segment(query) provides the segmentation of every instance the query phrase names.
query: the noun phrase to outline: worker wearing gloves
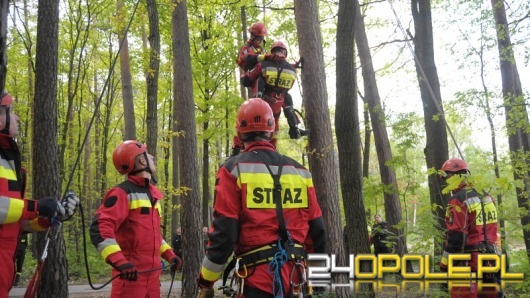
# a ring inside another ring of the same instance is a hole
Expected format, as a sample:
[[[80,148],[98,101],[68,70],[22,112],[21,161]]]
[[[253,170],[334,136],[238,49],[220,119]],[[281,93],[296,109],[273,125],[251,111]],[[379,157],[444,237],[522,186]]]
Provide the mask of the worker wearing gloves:
[[[161,222],[161,205],[162,193],[151,182],[156,171],[153,156],[147,152],[146,145],[134,140],[129,140],[120,144],[113,153],[113,163],[118,172],[127,177],[125,181],[108,190],[99,209],[95,213],[90,230],[91,240],[107,263],[113,267],[112,276],[120,275],[119,279],[114,279],[112,283],[111,297],[160,297],[160,275],[161,257],[170,263],[172,275],[181,266],[182,262],[162,237],[160,228]]]
[[[1,95],[0,106],[0,263],[1,267],[0,274],[0,298],[6,298],[15,280],[15,256],[21,233],[44,231],[50,227],[55,226],[68,219],[75,213],[79,200],[75,195],[69,196],[63,200],[64,206],[59,203],[55,197],[46,197],[39,200],[25,200],[26,173],[21,164],[21,155],[15,140],[19,132],[19,118],[11,107],[15,99],[4,90]]]

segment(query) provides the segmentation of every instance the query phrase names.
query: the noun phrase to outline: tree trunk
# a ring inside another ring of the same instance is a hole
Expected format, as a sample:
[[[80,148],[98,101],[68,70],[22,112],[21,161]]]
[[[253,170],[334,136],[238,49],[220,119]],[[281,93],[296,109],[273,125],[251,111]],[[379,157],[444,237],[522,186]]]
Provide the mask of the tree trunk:
[[[124,121],[125,123],[124,140],[132,140],[136,139],[136,131],[134,109],[134,103],[130,65],[128,43],[128,39],[126,33],[126,28],[121,28],[119,31],[119,44],[121,48],[120,53],[120,63],[122,91],[123,107]],[[125,9],[122,0],[116,0],[117,10],[117,17],[122,21],[118,22],[128,24],[124,22],[125,18]]]
[[[8,9],[8,0],[0,0],[0,91],[3,91],[5,88],[7,69],[7,27],[8,23],[7,21],[9,12]]]
[[[402,255],[407,252],[405,235],[402,228],[395,228],[402,222],[402,217],[401,204],[399,199],[398,190],[395,172],[387,163],[392,160],[392,154],[385,124],[385,118],[380,99],[367,38],[366,31],[363,18],[361,14],[358,0],[355,0],[355,10],[354,14],[355,24],[355,38],[361,63],[365,93],[365,97],[368,104],[378,159],[381,179],[382,183],[385,185],[384,198],[385,213],[387,221],[391,227],[391,231],[394,233],[396,245],[396,252]]]
[[[415,48],[415,53],[416,57],[415,61],[416,69],[424,111],[424,122],[426,133],[426,146],[424,150],[427,168],[431,168],[440,169],[443,164],[448,158],[448,147],[446,127],[441,97],[440,86],[434,58],[433,36],[430,1],[424,1],[412,0],[411,9],[415,27],[415,35],[413,39]],[[441,193],[443,182],[440,176],[432,174],[428,177],[430,200],[436,228],[440,234],[445,230],[445,206],[449,199],[450,195]],[[434,256],[441,256],[443,249],[442,237],[434,237]]]
[[[191,65],[187,7],[186,0],[174,1],[175,6],[172,16],[173,56],[174,70],[173,68],[174,79],[175,109],[176,113],[174,117],[178,119],[177,130],[183,132],[183,137],[179,139],[179,172],[187,174],[180,177],[181,188],[187,189],[182,194],[182,218],[183,252],[184,264],[181,297],[196,297],[198,292],[196,280],[199,273],[201,259],[203,252],[199,214],[200,214],[200,195],[199,172],[197,156],[197,141],[195,115],[195,105],[193,99],[193,87]]]
[[[209,143],[210,139],[206,135],[209,126],[209,122],[205,116],[205,121],[203,124],[203,141],[202,164],[202,226],[209,227],[210,220],[209,211],[209,203],[211,199],[209,180]],[[206,99],[206,104],[208,101]]]
[[[307,127],[310,131],[308,142],[308,150],[310,154],[309,162],[313,175],[313,179],[318,200],[328,232],[328,252],[337,254],[339,263],[344,261],[343,246],[340,217],[338,186],[334,146],[333,142],[329,112],[327,104],[327,93],[325,77],[323,52],[321,38],[321,33],[318,21],[318,8],[315,0],[295,0],[295,18],[300,49],[300,55],[305,61],[302,71],[302,85],[304,92]],[[336,275],[333,280],[337,282],[343,282],[344,276]],[[341,297],[346,291],[338,291],[337,294]]]
[[[354,19],[350,16],[353,9],[353,0],[340,0],[339,4],[337,30],[337,78],[336,85],[337,94],[335,124],[338,152],[340,161],[339,165],[341,186],[346,222],[346,229],[348,253],[369,253],[368,233],[362,192],[363,188],[361,153],[360,123],[357,96],[357,85],[354,43]]]
[[[160,59],[160,44],[159,19],[156,0],[146,0],[149,20],[149,35],[148,39],[150,44],[149,67],[146,78],[147,84],[147,107],[146,126],[147,134],[146,143],[150,153],[155,157],[157,154],[158,125],[157,118],[157,101],[158,83]]]
[[[38,7],[37,40],[36,49],[35,112],[33,127],[34,136],[32,149],[34,161],[33,176],[33,194],[35,198],[51,197],[60,198],[60,186],[58,162],[57,119],[57,79],[58,43],[59,0],[39,0]],[[43,270],[38,293],[38,297],[68,297],[66,256],[63,234],[59,231],[57,238],[52,238],[48,247],[48,253]],[[43,251],[45,240],[45,233],[38,233],[37,237],[38,241],[37,248],[40,257]]]
[[[521,223],[523,227],[523,234],[527,255],[530,259],[530,230],[528,227],[530,224],[530,208],[528,196],[530,191],[530,173],[529,169],[530,161],[529,155],[530,151],[530,136],[528,132],[530,125],[524,96],[516,64],[510,37],[504,2],[500,0],[491,0],[497,31],[497,37],[504,101],[506,124],[509,137],[509,142],[510,156],[513,168],[515,181],[521,181],[521,184],[517,184],[516,191],[519,208],[525,212],[521,211]]]

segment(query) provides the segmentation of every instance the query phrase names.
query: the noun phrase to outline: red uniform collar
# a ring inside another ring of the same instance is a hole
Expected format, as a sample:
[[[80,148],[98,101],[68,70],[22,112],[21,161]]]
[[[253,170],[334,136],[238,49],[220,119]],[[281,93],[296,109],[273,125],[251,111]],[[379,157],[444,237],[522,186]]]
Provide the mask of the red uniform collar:
[[[253,150],[259,149],[263,149],[273,151],[277,150],[276,149],[269,141],[255,141],[247,146],[244,150],[243,152],[249,152]]]
[[[145,187],[149,187],[150,183],[150,179],[144,177],[136,176],[132,175],[134,176],[128,176],[128,180],[135,184],[139,186]]]

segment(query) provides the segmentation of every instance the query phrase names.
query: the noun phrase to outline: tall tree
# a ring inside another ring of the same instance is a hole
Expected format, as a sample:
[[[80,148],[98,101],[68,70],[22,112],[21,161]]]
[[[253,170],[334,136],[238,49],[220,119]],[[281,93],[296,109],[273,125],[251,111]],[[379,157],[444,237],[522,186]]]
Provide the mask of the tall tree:
[[[186,174],[180,176],[181,189],[185,188],[181,195],[182,201],[181,223],[183,238],[183,257],[186,261],[184,264],[181,297],[196,297],[198,292],[196,281],[199,271],[201,259],[203,252],[201,237],[201,223],[198,214],[200,214],[200,200],[199,169],[197,157],[197,140],[195,116],[195,106],[193,94],[193,86],[191,64],[188,21],[186,0],[173,1],[175,6],[172,15],[173,57],[174,92],[175,96],[174,104],[176,113],[174,117],[178,120],[177,130],[183,134],[179,141],[179,172]]]
[[[365,94],[365,98],[368,104],[378,159],[381,181],[384,185],[384,202],[386,218],[391,227],[391,231],[394,233],[397,253],[402,255],[406,253],[406,240],[403,232],[403,228],[398,228],[402,220],[401,204],[399,199],[396,175],[394,170],[389,163],[392,159],[392,154],[389,140],[385,124],[385,117],[380,98],[367,37],[364,21],[361,12],[358,0],[355,0],[354,7],[355,33],[355,39],[361,63]]]
[[[354,20],[351,16],[354,4],[353,0],[339,0],[337,31],[337,70],[337,78],[336,85],[337,93],[335,123],[338,153],[340,161],[339,165],[341,186],[346,222],[346,230],[348,242],[349,253],[370,253],[368,238],[367,224],[363,196],[363,173],[361,157],[361,149],[360,124],[357,94],[357,84],[354,43]]]
[[[0,91],[3,91],[5,87],[6,76],[7,70],[7,29],[8,7],[8,0],[0,0]]]
[[[514,179],[523,183],[516,183],[516,190],[518,205],[521,210],[524,210],[520,215],[527,255],[530,259],[530,206],[528,197],[530,193],[530,126],[527,109],[527,103],[524,96],[514,55],[506,14],[506,9],[502,0],[491,0],[492,7],[497,31],[497,40],[499,55],[506,123],[511,160],[513,168]]]
[[[60,186],[58,160],[57,119],[57,79],[58,43],[59,0],[39,0],[38,13],[36,54],[35,103],[33,129],[34,135],[32,151],[34,160],[33,176],[33,197],[40,198],[51,196],[56,198],[60,197]],[[38,296],[43,297],[68,297],[68,288],[65,282],[68,278],[67,273],[66,254],[63,234],[59,233],[50,243],[46,262],[43,269]],[[36,236],[38,240],[37,247],[39,252],[43,252],[45,241],[45,233],[40,233]]]
[[[149,34],[148,38],[150,46],[149,57],[149,68],[147,72],[147,113],[146,118],[147,134],[146,143],[150,153],[156,157],[157,151],[158,127],[157,111],[158,95],[158,83],[160,63],[160,43],[159,18],[156,0],[146,0],[149,22]]]
[[[300,49],[300,56],[304,58],[304,63],[302,71],[302,85],[305,97],[304,103],[305,105],[307,125],[310,130],[308,142],[309,162],[313,177],[317,198],[322,211],[328,234],[328,251],[337,254],[339,262],[344,262],[344,250],[342,241],[337,174],[335,160],[335,155],[329,110],[327,104],[327,92],[324,67],[324,60],[321,37],[321,33],[318,20],[318,8],[315,0],[295,0],[295,18]],[[344,276],[337,276],[333,278],[340,278]]]
[[[425,1],[411,0],[411,7],[414,22],[415,34],[413,38],[415,51],[415,64],[423,106],[426,137],[426,145],[424,151],[427,168],[431,168],[440,169],[443,164],[448,158],[448,147],[446,127],[441,97],[440,85],[436,68],[433,41],[433,33],[430,0]],[[436,221],[436,227],[441,233],[445,228],[445,203],[449,198],[449,194],[442,194],[441,188],[443,181],[439,175],[429,175],[428,179],[430,199],[433,215]],[[435,256],[442,256],[442,237],[434,237],[435,245]]]
[[[127,32],[127,22],[125,22],[125,15],[126,9],[123,4],[122,0],[116,0],[117,12],[117,17],[119,26],[118,35],[119,45],[121,45],[120,56],[120,63],[123,106],[123,110],[125,126],[124,139],[127,140],[136,139],[136,128],[134,112],[134,102],[132,82],[130,66],[129,51]]]

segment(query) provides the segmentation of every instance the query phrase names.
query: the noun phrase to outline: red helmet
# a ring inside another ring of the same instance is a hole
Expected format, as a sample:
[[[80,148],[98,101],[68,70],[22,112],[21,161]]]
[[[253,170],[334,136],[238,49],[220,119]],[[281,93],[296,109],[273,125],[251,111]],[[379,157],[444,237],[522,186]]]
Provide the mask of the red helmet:
[[[250,26],[249,31],[252,35],[263,37],[267,35],[267,30],[264,24],[260,22],[256,22],[258,23],[254,23]]]
[[[274,41],[270,49],[272,53],[275,48],[279,48],[283,49],[287,51],[287,47],[286,47],[285,43],[279,40],[275,40],[277,41]]]
[[[135,160],[137,156],[146,152],[147,150],[147,146],[135,140],[127,140],[122,143],[117,147],[113,153],[113,162],[115,167],[119,173],[123,175],[129,173],[134,170],[135,164]]]
[[[265,101],[260,98],[252,98],[242,104],[239,110],[237,119],[236,124],[236,128],[238,133],[261,132],[274,132],[275,127],[275,123],[273,113],[271,107]]]
[[[465,171],[469,172],[469,168],[467,164],[464,160],[457,158],[452,158],[448,160],[442,165],[442,166],[441,170],[445,172],[449,172],[453,173],[458,172],[465,170]]]
[[[1,97],[0,106],[6,106],[11,105],[13,101],[13,97],[7,93],[8,92],[4,90],[2,93]]]

